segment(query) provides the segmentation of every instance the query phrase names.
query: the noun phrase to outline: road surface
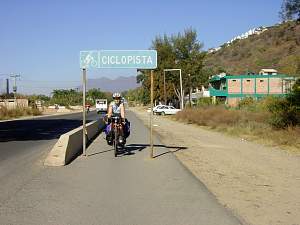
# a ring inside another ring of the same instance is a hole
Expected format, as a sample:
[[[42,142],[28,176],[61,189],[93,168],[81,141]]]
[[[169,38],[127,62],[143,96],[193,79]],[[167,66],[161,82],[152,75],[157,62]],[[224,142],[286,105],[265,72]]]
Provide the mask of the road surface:
[[[112,147],[107,145],[102,133],[87,149],[88,157],[80,157],[66,167],[55,168],[51,167],[45,167],[37,160],[32,170],[33,172],[40,168],[40,170],[18,190],[12,195],[0,204],[0,224],[8,224],[51,225],[55,224],[90,225],[218,225],[235,225],[240,223],[232,214],[220,205],[212,194],[188,171],[184,168],[170,151],[184,151],[186,146],[163,146],[155,137],[155,159],[149,159],[149,130],[131,112],[127,115],[132,124],[132,132],[127,144],[128,151],[116,158],[114,157]]]
[[[60,135],[82,125],[82,113],[60,115],[24,120],[19,120],[4,122],[0,122],[0,201],[0,205],[13,194],[17,191],[37,173],[43,168],[36,165],[37,163],[42,164],[42,161],[46,156],[58,139]],[[91,121],[100,117],[94,111],[87,114],[87,120]]]

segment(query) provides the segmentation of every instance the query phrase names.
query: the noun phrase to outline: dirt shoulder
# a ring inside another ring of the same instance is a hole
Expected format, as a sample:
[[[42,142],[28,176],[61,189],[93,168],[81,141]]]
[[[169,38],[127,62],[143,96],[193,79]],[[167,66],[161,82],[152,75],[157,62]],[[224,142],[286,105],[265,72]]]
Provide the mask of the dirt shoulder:
[[[164,144],[171,146],[187,147],[187,149],[175,152],[177,157],[195,176],[205,184],[210,191],[214,194],[221,204],[230,209],[239,217],[243,219],[247,224],[260,225],[300,225],[300,156],[285,152],[277,148],[269,147],[245,141],[241,139],[227,136],[217,132],[207,130],[195,125],[186,124],[171,120],[166,117],[154,116],[154,129],[160,136]],[[144,109],[138,108],[130,108],[145,124],[149,124],[149,115]]]

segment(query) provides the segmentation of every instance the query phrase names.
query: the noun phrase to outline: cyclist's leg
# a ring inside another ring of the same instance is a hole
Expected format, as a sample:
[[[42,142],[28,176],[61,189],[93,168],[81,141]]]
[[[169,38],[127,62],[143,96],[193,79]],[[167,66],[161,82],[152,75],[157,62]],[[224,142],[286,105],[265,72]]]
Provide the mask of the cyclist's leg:
[[[111,126],[111,124],[108,124],[105,131],[106,135],[106,139],[108,144],[111,145],[113,144],[113,132]]]
[[[121,126],[119,128],[119,138],[118,136],[119,143],[125,144],[126,143],[126,139],[124,133],[124,126],[122,123]]]
[[[126,138],[128,138],[130,134],[130,122],[126,119],[125,118],[124,132],[125,139]]]

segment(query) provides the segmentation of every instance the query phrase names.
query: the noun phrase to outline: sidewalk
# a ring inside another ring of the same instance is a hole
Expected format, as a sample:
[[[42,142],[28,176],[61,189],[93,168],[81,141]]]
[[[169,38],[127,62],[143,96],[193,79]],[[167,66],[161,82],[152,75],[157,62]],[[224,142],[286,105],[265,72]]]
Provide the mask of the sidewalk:
[[[168,148],[164,147],[155,138],[155,143],[161,147],[155,147],[156,159],[150,159],[148,143],[149,133],[141,121],[136,118],[133,114],[129,112],[129,119],[132,124],[132,133],[128,141],[128,149],[131,153],[114,158],[112,147],[107,146],[102,133],[87,149],[88,157],[80,157],[66,167],[52,168],[45,168],[30,182],[26,185],[12,198],[0,207],[0,224],[53,225],[84,225],[180,225],[229,225],[240,224],[238,220],[227,210],[220,205],[212,194],[187,170],[180,163],[170,151],[185,151],[185,146],[172,146]]]

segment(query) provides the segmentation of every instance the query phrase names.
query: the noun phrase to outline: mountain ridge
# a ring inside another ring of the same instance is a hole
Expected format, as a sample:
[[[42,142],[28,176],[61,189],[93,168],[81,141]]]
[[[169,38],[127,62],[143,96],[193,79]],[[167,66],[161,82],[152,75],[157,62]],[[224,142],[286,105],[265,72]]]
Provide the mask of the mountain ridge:
[[[278,70],[279,73],[284,73],[286,74],[300,76],[300,23],[296,21],[290,21],[288,22],[274,25],[269,27],[263,32],[258,35],[252,35],[244,39],[237,39],[228,45],[228,43],[224,43],[219,50],[208,53],[207,57],[204,63],[206,68],[210,69],[215,73],[225,71],[230,74],[241,74],[249,72],[253,72],[258,73],[261,69],[268,68],[272,68]]]
[[[99,87],[101,91],[116,92],[120,92],[125,91],[130,89],[134,89],[140,86],[136,81],[136,77],[134,76],[127,76],[129,77],[123,76],[119,76],[121,77],[113,78],[104,77],[98,78],[92,78],[87,80],[87,90],[95,88],[98,89]]]

